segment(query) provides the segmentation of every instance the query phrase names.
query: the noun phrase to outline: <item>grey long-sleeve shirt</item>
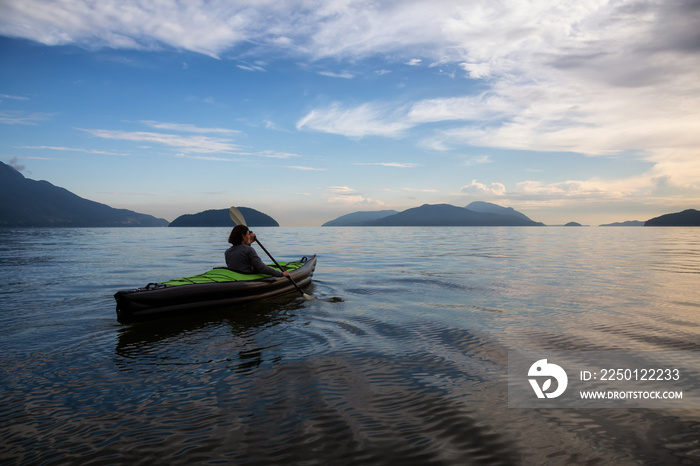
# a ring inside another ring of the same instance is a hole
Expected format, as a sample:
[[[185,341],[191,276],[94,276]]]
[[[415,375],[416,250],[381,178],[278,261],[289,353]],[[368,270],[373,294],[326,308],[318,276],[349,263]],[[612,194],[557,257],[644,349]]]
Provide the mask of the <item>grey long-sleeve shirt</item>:
[[[267,266],[263,262],[252,247],[248,245],[240,244],[231,247],[225,251],[225,259],[228,268],[239,273],[250,274],[266,274],[278,277],[283,277],[282,273]]]

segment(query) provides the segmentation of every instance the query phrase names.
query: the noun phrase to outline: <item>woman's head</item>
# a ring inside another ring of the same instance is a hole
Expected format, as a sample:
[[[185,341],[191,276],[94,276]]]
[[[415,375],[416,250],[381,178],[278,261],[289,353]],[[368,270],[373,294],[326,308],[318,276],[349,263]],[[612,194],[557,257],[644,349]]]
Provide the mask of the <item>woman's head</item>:
[[[249,230],[247,226],[243,225],[236,225],[232,230],[229,237],[228,242],[234,245],[238,245],[242,244],[243,240],[243,236],[247,234]]]

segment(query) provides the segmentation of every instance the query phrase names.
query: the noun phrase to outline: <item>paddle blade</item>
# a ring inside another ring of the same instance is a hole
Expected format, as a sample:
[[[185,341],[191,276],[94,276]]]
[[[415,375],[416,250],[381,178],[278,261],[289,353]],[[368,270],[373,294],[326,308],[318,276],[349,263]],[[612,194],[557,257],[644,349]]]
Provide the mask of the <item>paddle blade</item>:
[[[229,210],[229,214],[232,221],[237,225],[245,225],[247,226],[244,216],[242,214],[236,207],[232,206]]]

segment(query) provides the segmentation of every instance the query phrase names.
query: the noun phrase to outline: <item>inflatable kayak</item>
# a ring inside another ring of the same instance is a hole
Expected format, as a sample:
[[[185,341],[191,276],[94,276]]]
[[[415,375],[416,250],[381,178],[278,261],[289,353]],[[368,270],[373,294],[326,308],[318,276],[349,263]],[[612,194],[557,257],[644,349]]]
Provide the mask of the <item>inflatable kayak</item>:
[[[225,268],[216,268],[199,275],[156,283],[150,283],[145,287],[117,292],[114,296],[116,300],[117,320],[121,323],[126,323],[154,319],[173,314],[192,314],[204,309],[228,306],[272,297],[291,292],[298,292],[291,281],[285,277],[272,277],[268,275],[251,275],[234,272]],[[291,276],[298,286],[302,287],[311,282],[316,263],[316,255],[309,258],[303,257],[300,261],[278,263],[286,270],[290,272]],[[273,268],[277,269],[276,265],[269,265]]]

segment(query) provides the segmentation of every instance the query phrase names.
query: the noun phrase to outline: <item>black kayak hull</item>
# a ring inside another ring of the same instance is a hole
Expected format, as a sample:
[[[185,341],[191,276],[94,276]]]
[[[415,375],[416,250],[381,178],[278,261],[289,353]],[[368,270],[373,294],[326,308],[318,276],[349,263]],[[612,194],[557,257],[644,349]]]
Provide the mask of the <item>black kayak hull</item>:
[[[142,288],[117,292],[114,296],[117,303],[116,311],[118,323],[128,323],[156,319],[173,315],[194,314],[207,309],[224,307],[273,297],[298,291],[287,277],[271,277],[257,280],[216,283],[205,283],[175,286],[167,286],[150,289]],[[302,267],[290,272],[291,276],[300,288],[311,282],[316,263],[316,256],[312,255]]]

